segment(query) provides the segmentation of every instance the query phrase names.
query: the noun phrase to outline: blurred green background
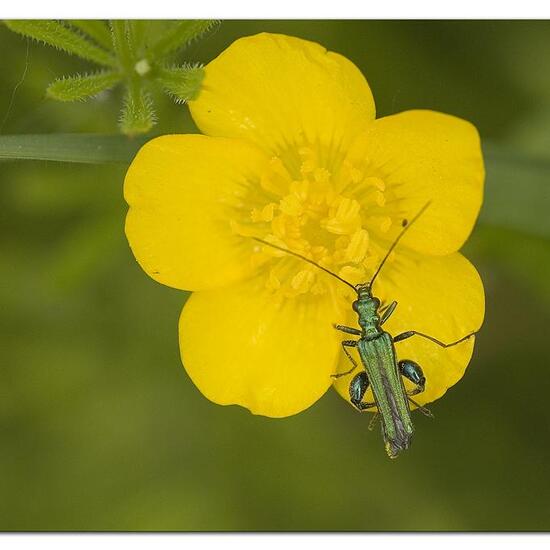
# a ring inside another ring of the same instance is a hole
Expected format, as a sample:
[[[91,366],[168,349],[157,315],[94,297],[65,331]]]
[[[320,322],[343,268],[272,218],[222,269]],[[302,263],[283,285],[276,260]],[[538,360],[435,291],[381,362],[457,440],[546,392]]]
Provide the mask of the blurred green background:
[[[186,295],[151,281],[134,261],[124,236],[123,165],[102,166],[25,161],[0,163],[0,349],[0,530],[546,530],[550,528],[550,430],[548,341],[550,314],[550,22],[498,21],[227,21],[207,39],[193,44],[185,58],[207,63],[237,37],[262,31],[281,32],[313,40],[352,59],[370,80],[380,116],[411,108],[431,108],[464,117],[478,126],[487,154],[487,195],[480,221],[464,251],[481,272],[487,295],[486,321],[466,377],[433,406],[435,421],[415,414],[417,433],[412,448],[395,462],[386,457],[378,430],[367,431],[368,421],[331,392],[303,414],[280,421],[253,416],[243,409],[213,405],[198,392],[180,365],[176,323]],[[117,90],[88,103],[64,104],[45,99],[45,88],[56,76],[91,69],[91,64],[25,40],[2,26],[0,35],[0,133],[115,132],[120,102]],[[185,108],[162,98],[157,133],[196,131]]]

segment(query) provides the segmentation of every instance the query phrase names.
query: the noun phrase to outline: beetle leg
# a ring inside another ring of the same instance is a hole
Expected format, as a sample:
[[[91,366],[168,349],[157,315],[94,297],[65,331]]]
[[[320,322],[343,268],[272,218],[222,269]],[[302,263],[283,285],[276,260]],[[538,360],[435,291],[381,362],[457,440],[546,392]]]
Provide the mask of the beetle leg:
[[[379,413],[377,412],[375,412],[372,417],[370,421],[367,429],[370,431],[371,431],[374,429],[377,418],[378,420]]]
[[[350,361],[354,365],[351,369],[345,372],[331,375],[331,377],[336,379],[349,374],[355,370],[358,366],[356,360],[354,359],[346,348],[347,347],[357,347],[357,341],[353,340],[347,340],[341,342],[342,348],[344,352]]]
[[[415,389],[407,391],[407,395],[411,395],[410,396],[418,394],[424,391],[426,379],[421,368],[418,364],[413,361],[409,360],[402,360],[398,362],[398,367],[402,376],[409,380],[416,385]]]
[[[387,321],[394,311],[397,306],[397,301],[393,301],[392,303],[387,306],[386,306],[380,310],[381,316],[380,324],[381,326]]]
[[[350,401],[360,412],[376,406],[376,403],[368,403],[362,401],[363,397],[369,386],[368,378],[366,372],[363,371],[354,377],[351,382],[349,388]]]
[[[416,406],[421,413],[430,418],[434,418],[434,416],[429,409],[421,405],[415,401],[410,397],[408,397],[408,399],[412,404]]]
[[[416,335],[427,339],[442,347],[447,348],[458,344],[466,340],[475,335],[479,331],[475,331],[470,333],[456,341],[449,343],[444,343],[429,335],[416,331],[408,331],[398,335],[393,338],[394,343],[401,341]]]
[[[355,336],[359,336],[362,334],[361,330],[355,328],[349,327],[342,325],[334,324],[333,327],[337,330],[350,334],[357,335]]]

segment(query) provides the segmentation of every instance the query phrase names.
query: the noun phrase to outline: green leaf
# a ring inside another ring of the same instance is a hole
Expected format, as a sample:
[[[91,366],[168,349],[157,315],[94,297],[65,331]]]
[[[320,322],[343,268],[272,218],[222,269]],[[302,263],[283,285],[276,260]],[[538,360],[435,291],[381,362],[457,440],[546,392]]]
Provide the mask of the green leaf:
[[[158,57],[163,57],[170,53],[185,47],[191,42],[199,38],[219,24],[219,21],[213,20],[184,20],[182,21],[176,21],[169,30],[165,32],[161,38],[152,46],[151,51],[153,58]]]
[[[109,66],[116,66],[116,61],[111,54],[98,46],[90,42],[79,33],[70,29],[59,22],[55,21],[25,20],[9,20],[4,23],[13,31],[42,42],[46,44],[88,60],[93,61],[99,64]]]
[[[539,157],[533,157],[492,145],[484,145],[484,152],[487,173],[484,202],[480,216],[480,222],[491,225],[505,227],[521,231],[532,235],[550,237],[550,217],[548,213],[548,204],[550,204],[550,159]]]
[[[111,24],[112,44],[122,67],[128,72],[132,71],[134,63],[134,57],[131,46],[130,26],[128,20],[113,20],[109,23]]]
[[[199,93],[204,75],[204,69],[200,66],[187,65],[179,67],[169,68],[162,69],[159,74],[159,81],[168,93],[173,96],[176,102],[180,103],[197,98]]]
[[[40,160],[83,163],[130,163],[137,152],[147,139],[142,137],[133,139],[120,135],[80,134],[40,134],[38,135],[0,135],[0,159],[9,160],[23,159],[30,160]]]
[[[146,31],[148,25],[148,21],[142,20],[129,20],[129,34],[133,52],[134,52],[134,57],[141,55],[141,51],[145,43]]]
[[[52,98],[61,101],[68,101],[83,100],[96,95],[100,92],[113,86],[120,81],[122,77],[119,73],[111,71],[105,71],[83,76],[79,75],[60,78],[51,83],[47,89],[47,95]]]
[[[111,34],[109,28],[105,22],[101,20],[69,20],[69,23],[91,37],[100,45],[104,48],[110,50],[112,46]]]
[[[130,136],[145,133],[151,129],[156,122],[156,117],[153,106],[152,100],[145,90],[132,83],[128,90],[125,98],[124,105],[119,122],[122,132]]]

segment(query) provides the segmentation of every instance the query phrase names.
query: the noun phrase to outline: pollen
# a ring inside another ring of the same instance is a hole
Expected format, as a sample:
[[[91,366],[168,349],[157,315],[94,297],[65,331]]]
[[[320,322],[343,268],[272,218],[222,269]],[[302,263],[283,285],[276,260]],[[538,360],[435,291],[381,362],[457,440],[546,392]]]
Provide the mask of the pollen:
[[[384,182],[381,178],[377,177],[368,177],[364,179],[364,181],[365,185],[374,187],[375,188],[380,192],[384,192],[386,188],[386,186]]]
[[[387,206],[391,200],[383,177],[369,169],[368,165],[356,166],[345,160],[335,161],[338,155],[330,154],[313,145],[306,145],[270,159],[260,179],[261,191],[243,204],[255,203],[243,220],[233,223],[233,231],[243,236],[254,236],[311,260],[354,284],[368,280],[381,256],[382,245],[378,243],[379,239],[387,240],[387,234],[395,226],[393,218],[399,219],[399,212],[391,216],[392,209]],[[281,298],[295,297],[307,294],[323,294],[334,288],[342,289],[342,285],[313,266],[307,266],[303,260],[277,249],[264,245],[253,253],[253,266],[265,270],[265,287]],[[350,291],[344,287],[343,292]]]
[[[336,204],[329,209],[329,217],[323,223],[326,230],[331,233],[338,235],[350,235],[356,232],[361,226],[360,205],[357,200],[345,197],[338,196],[334,202]]]
[[[368,233],[365,229],[361,229],[356,231],[351,238],[350,242],[346,249],[346,260],[351,263],[358,264],[362,262],[365,258],[367,253],[369,242],[369,237]]]
[[[273,220],[274,212],[276,206],[273,202],[265,206],[261,209],[254,208],[251,213],[251,218],[253,222],[269,222]]]
[[[312,285],[315,280],[315,274],[310,270],[301,270],[293,277],[291,283],[291,287],[295,290],[300,293],[304,293],[309,291]]]

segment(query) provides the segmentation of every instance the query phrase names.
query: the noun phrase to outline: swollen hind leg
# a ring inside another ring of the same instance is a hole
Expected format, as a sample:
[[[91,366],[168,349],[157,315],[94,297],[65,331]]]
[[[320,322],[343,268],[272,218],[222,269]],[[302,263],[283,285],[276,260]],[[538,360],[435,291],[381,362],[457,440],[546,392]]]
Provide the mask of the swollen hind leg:
[[[376,406],[376,403],[362,402],[363,398],[369,386],[369,381],[366,372],[361,372],[353,378],[350,384],[349,389],[350,401],[360,412]]]
[[[409,380],[416,385],[416,388],[407,392],[408,395],[416,395],[424,391],[425,387],[426,380],[420,365],[410,360],[401,360],[398,364],[399,371],[403,377]]]

